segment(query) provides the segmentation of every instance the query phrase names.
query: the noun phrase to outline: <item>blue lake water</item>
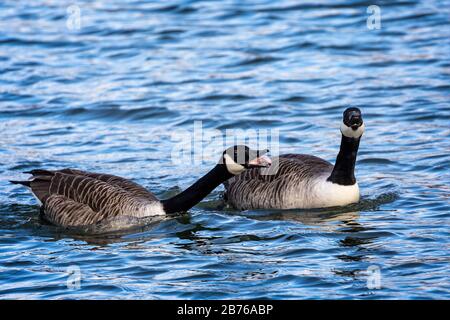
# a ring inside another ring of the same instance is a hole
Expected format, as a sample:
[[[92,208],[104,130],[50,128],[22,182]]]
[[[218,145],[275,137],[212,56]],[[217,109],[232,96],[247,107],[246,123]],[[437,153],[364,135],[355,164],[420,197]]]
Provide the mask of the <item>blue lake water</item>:
[[[76,1],[77,7],[68,9],[73,1],[3,1],[0,5],[0,299],[167,299],[228,299],[247,298],[298,299],[450,299],[450,6],[448,1],[376,1],[381,11],[381,29],[369,29],[366,22],[371,1],[161,1]],[[223,206],[221,186],[186,215],[154,222],[140,230],[91,236],[72,233],[40,222],[37,203],[27,190],[7,181],[27,177],[20,172],[35,168],[74,168],[115,174],[133,179],[163,198],[188,186],[213,166],[216,155],[198,165],[170,161],[176,142],[171,137],[174,132],[193,130],[194,121],[201,121],[207,129],[279,129],[280,152],[310,153],[334,162],[340,143],[339,122],[346,106],[360,106],[367,126],[359,151],[356,175],[363,195],[360,204],[327,210],[253,211],[239,212]],[[72,268],[81,271],[80,286],[70,286]],[[367,282],[376,274],[380,286],[374,287]],[[71,20],[78,12],[81,20]]]

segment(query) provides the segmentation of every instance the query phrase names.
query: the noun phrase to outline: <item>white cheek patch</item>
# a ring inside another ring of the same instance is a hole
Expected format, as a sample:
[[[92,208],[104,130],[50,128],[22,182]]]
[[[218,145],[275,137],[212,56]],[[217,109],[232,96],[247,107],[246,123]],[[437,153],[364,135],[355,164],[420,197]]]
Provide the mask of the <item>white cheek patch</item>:
[[[225,154],[224,157],[226,166],[228,171],[232,174],[237,175],[241,173],[245,170],[245,167],[237,163],[227,154]]]
[[[356,130],[354,130],[350,127],[346,125],[342,122],[341,125],[340,130],[343,135],[350,138],[357,138],[361,137],[364,132],[365,128],[365,124],[364,123]]]

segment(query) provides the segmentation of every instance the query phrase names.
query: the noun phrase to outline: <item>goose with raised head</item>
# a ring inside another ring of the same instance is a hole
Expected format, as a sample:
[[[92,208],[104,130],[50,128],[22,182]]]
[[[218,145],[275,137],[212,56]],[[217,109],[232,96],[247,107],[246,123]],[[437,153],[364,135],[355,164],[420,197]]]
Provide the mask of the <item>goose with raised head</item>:
[[[71,169],[67,169],[52,171],[38,169],[27,172],[33,175],[28,181],[11,181],[12,183],[24,185],[29,188],[41,204],[41,217],[52,224],[65,227],[82,227],[101,223],[112,219],[126,217],[141,218],[167,215],[179,212],[185,212],[197,204],[219,185],[233,176],[241,173],[247,169],[270,166],[271,160],[265,154],[268,150],[255,151],[245,146],[234,146],[225,150],[216,166],[205,175],[184,191],[174,197],[164,200],[158,200],[155,195],[136,183],[121,177],[107,174],[94,173]]]
[[[255,209],[297,209],[320,208],[338,206],[342,206],[358,202],[360,197],[359,189],[354,173],[356,159],[361,137],[364,132],[365,126],[362,117],[361,111],[357,108],[352,107],[345,110],[340,128],[342,135],[340,149],[334,166],[327,161],[316,156],[301,154],[285,154],[273,159],[273,165],[268,169],[252,169],[233,177],[224,183],[225,187],[225,198],[229,204],[240,210]]]

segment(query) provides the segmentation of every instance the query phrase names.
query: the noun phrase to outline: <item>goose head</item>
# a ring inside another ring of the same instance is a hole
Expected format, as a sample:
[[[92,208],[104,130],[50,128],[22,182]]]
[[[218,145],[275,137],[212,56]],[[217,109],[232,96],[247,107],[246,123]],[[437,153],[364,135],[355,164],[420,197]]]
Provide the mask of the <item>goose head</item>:
[[[271,159],[265,154],[270,151],[266,149],[260,150],[254,150],[244,145],[236,145],[225,150],[223,153],[219,163],[225,164],[227,171],[234,175],[237,175],[243,172],[244,170],[254,168],[260,168],[269,167],[271,164]]]
[[[365,127],[360,109],[354,107],[350,107],[345,110],[343,114],[343,120],[340,128],[341,132],[345,137],[357,139],[361,137],[364,132]]]

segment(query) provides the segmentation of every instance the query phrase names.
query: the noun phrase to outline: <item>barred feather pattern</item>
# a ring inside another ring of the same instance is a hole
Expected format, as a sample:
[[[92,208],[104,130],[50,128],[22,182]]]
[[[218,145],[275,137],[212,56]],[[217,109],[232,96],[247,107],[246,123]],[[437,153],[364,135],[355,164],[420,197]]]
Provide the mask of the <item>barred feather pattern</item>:
[[[240,210],[257,209],[281,209],[304,208],[314,208],[332,206],[355,201],[356,195],[359,200],[359,190],[357,186],[342,187],[327,181],[333,169],[333,165],[329,162],[315,156],[299,154],[286,154],[272,160],[272,170],[276,170],[274,174],[266,174],[265,169],[250,169],[224,183],[226,191],[225,197],[230,205]],[[349,193],[348,198],[344,193]]]
[[[143,197],[147,199],[152,199],[158,202],[158,199],[150,192],[141,186],[127,179],[113,175],[107,174],[101,174],[72,169],[64,169],[58,172],[72,175],[89,177],[98,180],[105,182],[109,184],[117,186],[137,196]]]
[[[84,226],[98,223],[104,220],[122,216],[131,216],[139,218],[148,216],[165,214],[161,204],[155,196],[144,188],[133,182],[117,176],[93,173],[69,169],[49,172],[52,176],[48,181],[48,193],[43,198],[43,218],[54,224],[67,227]],[[37,170],[36,183],[42,184],[43,173]],[[33,180],[30,186],[33,190]]]

